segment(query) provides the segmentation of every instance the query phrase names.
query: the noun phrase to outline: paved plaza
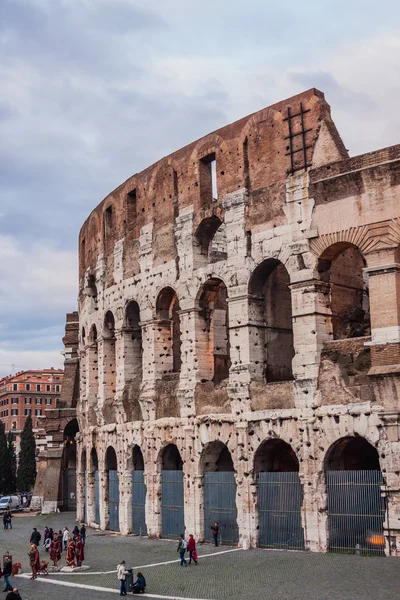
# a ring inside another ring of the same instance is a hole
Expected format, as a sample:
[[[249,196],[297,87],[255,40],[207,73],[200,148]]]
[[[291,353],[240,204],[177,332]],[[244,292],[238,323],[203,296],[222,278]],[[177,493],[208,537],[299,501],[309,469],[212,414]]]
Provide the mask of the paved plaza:
[[[13,579],[21,592],[22,600],[41,600],[45,596],[57,600],[63,600],[79,593],[80,600],[110,598],[110,593],[118,594],[118,584],[115,571],[119,561],[125,559],[127,565],[143,571],[147,581],[146,596],[153,597],[217,600],[237,598],[251,600],[378,600],[398,597],[400,586],[400,565],[398,559],[392,558],[277,551],[270,551],[261,549],[248,551],[224,546],[219,548],[206,544],[198,546],[200,560],[198,566],[181,567],[177,559],[177,542],[133,537],[125,537],[88,530],[85,564],[90,565],[92,571],[72,574],[53,574],[34,582],[27,579],[29,542],[32,527],[36,526],[42,533],[46,524],[58,530],[65,525],[72,529],[75,523],[73,513],[63,513],[56,515],[32,517],[14,517],[13,530],[0,530],[0,551],[2,556],[6,550],[13,554],[13,560],[21,562],[25,575]],[[41,548],[41,559],[49,556]],[[66,561],[64,554],[60,565]]]

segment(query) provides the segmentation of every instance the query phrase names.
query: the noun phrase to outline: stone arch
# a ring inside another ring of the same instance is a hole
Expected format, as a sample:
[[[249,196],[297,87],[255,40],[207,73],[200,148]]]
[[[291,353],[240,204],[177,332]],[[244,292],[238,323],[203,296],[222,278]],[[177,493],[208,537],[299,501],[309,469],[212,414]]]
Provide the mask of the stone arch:
[[[219,440],[208,443],[204,448],[200,458],[200,467],[202,471],[204,480],[203,492],[204,496],[204,539],[220,543],[237,544],[239,537],[237,519],[236,494],[237,490],[234,465],[231,454],[226,444]],[[212,533],[212,525],[218,522],[218,536]]]
[[[212,215],[202,220],[198,226],[195,233],[195,237],[198,243],[198,259],[199,265],[202,261],[205,264],[213,263],[227,259],[227,243],[225,223],[216,215]]]
[[[90,472],[94,473],[92,472],[98,471],[99,467],[99,464],[97,451],[95,447],[92,447],[90,454]]]
[[[99,360],[98,345],[99,347],[97,327],[94,323],[90,328],[87,343],[85,354],[86,354],[86,376],[85,380],[86,388],[87,414],[87,423],[94,426],[98,424],[96,412],[95,408],[97,403],[99,388]]]
[[[258,339],[252,340],[254,355],[254,362],[256,366],[255,378],[269,382],[287,381],[293,379],[292,362],[295,353],[294,348],[292,317],[292,310],[289,273],[284,265],[278,259],[268,258],[257,266],[250,277],[248,289],[249,293],[249,305],[250,320],[256,323],[254,334]]]
[[[161,473],[161,527],[162,537],[176,539],[180,534],[184,533],[184,515],[183,462],[179,451],[177,447],[174,443],[169,443],[163,447],[160,451],[158,459],[158,463]]]
[[[132,476],[132,524],[131,529],[134,534],[141,535],[146,535],[147,531],[145,510],[147,489],[144,478],[144,473],[145,469],[142,451],[139,445],[135,444],[132,449],[128,458],[130,471]]]
[[[228,292],[225,284],[220,278],[211,278],[204,283],[198,293],[199,321],[197,344],[200,375],[203,382],[210,381],[215,385],[219,385],[223,381],[229,379],[230,357]]]
[[[303,491],[299,476],[299,460],[291,446],[280,438],[270,438],[260,444],[254,456],[253,470],[257,489],[258,545],[262,547],[286,549],[304,549],[304,532],[301,512],[303,500]]]
[[[126,416],[127,422],[142,420],[142,412],[139,400],[143,370],[142,365],[143,359],[142,332],[140,320],[140,308],[138,303],[134,300],[130,300],[125,307],[124,324],[123,328],[124,368],[125,384],[122,399],[124,409]]]
[[[335,441],[327,450],[324,461],[324,471],[330,471],[355,470],[375,470],[380,471],[379,454],[375,447],[362,436],[357,435],[355,436],[345,436]]]
[[[105,477],[107,489],[106,504],[108,503],[108,513],[109,517],[108,524],[108,528],[115,531],[119,531],[119,479],[117,454],[113,446],[109,445],[106,450],[105,457]]]
[[[180,318],[179,313],[180,309],[179,300],[175,290],[169,286],[160,290],[156,302],[156,309],[157,329],[155,358],[157,366],[157,372],[160,377],[167,376],[173,373],[179,373],[181,369],[181,337]]]
[[[86,448],[83,448],[80,455],[80,470],[81,472],[85,472],[87,469],[87,453]]]
[[[116,421],[114,403],[114,398],[116,390],[116,350],[115,319],[112,310],[107,310],[104,317],[103,326],[103,394],[104,398],[103,409],[103,417],[106,424],[114,423]]]
[[[167,471],[176,470],[183,471],[183,463],[180,452],[176,444],[172,443],[168,443],[160,450],[159,454],[158,463],[161,470],[169,470]]]
[[[330,285],[330,300],[332,331],[334,339],[341,339],[366,336],[370,334],[370,322],[368,278],[364,270],[366,263],[360,248],[350,242],[340,241],[326,248],[320,256],[318,263],[318,272],[320,279]]]
[[[90,479],[92,484],[89,488],[89,505],[93,503],[92,513],[91,517],[95,523],[100,524],[100,480],[99,463],[97,451],[93,445],[90,452],[89,467]]]
[[[62,505],[65,510],[76,510],[76,500],[77,490],[76,486],[77,468],[77,454],[76,435],[79,431],[79,426],[77,418],[73,418],[66,423],[64,427],[63,434],[64,445],[62,459],[62,479],[61,483],[62,493]]]

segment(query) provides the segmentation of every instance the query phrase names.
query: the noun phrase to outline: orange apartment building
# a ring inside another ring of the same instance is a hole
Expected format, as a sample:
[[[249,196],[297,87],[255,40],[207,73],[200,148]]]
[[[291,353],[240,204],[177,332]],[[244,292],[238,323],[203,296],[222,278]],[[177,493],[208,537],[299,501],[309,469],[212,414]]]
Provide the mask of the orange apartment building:
[[[15,434],[16,449],[19,450],[19,435],[23,428],[28,414],[32,417],[34,431],[38,433],[42,426],[42,420],[47,409],[53,409],[58,406],[62,388],[64,370],[51,368],[49,369],[21,371],[14,375],[10,375],[0,379],[0,420],[4,423],[6,431],[12,430]]]

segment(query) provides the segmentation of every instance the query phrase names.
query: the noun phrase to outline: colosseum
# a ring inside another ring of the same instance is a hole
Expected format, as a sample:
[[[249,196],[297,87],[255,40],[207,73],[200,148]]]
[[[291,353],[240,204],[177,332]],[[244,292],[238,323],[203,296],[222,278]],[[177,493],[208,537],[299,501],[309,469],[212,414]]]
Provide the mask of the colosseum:
[[[172,539],[184,531],[200,540],[212,540],[212,524],[219,522],[219,543],[253,547],[400,554],[400,144],[351,158],[338,133],[323,93],[314,88],[228,125],[175,152],[125,181],[94,209],[80,231],[79,326],[80,396],[77,408],[77,517],[98,528]]]

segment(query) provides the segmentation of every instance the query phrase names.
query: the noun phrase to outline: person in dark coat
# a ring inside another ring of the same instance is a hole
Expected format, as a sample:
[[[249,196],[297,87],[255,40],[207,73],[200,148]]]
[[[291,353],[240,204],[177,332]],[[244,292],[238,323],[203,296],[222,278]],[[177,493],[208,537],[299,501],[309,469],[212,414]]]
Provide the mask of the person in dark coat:
[[[214,525],[211,526],[214,543],[215,547],[218,547],[218,535],[219,527],[218,522],[215,522]]]
[[[19,593],[18,588],[14,588],[13,590],[8,593],[5,599],[6,600],[21,600],[21,597]]]
[[[30,538],[30,543],[36,545],[34,546],[38,547],[41,539],[41,535],[37,530],[36,528],[33,528],[33,531]]]
[[[7,519],[9,528],[12,529],[12,518],[13,518],[12,514],[10,510],[8,510],[7,513]]]
[[[12,591],[13,589],[9,581],[9,578],[12,573],[12,562],[8,556],[6,556],[5,559],[3,566],[3,575],[5,583],[5,588],[2,592]]]
[[[83,545],[85,545],[86,541],[86,529],[84,524],[82,523],[80,531],[80,535]]]
[[[8,529],[8,520],[7,511],[4,511],[3,516],[3,521],[4,529]]]
[[[142,573],[138,572],[137,576],[137,580],[134,583],[132,588],[132,592],[135,593],[144,593],[146,586],[146,581]]]

